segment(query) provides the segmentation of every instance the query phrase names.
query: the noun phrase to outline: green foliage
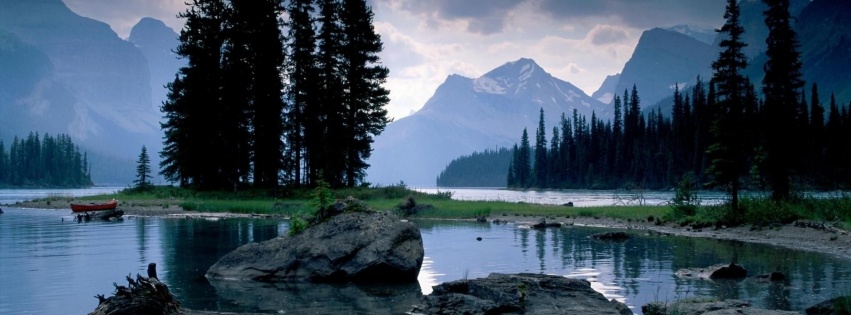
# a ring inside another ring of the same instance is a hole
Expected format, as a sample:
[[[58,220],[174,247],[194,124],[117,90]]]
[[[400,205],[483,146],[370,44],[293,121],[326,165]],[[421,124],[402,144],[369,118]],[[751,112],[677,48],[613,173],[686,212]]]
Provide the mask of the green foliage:
[[[307,221],[300,216],[295,216],[290,219],[290,227],[288,233],[289,236],[293,236],[299,234],[304,231],[307,227]]]
[[[81,152],[68,135],[61,134],[55,137],[45,134],[42,139],[38,133],[30,133],[25,139],[15,136],[8,151],[0,140],[0,187],[88,187],[93,185],[90,174],[90,165],[86,154]]]
[[[328,183],[321,179],[319,179],[316,186],[313,191],[311,202],[311,206],[318,209],[324,209],[331,205],[333,198]]]
[[[482,152],[475,152],[470,155],[462,156],[452,160],[440,174],[437,178],[437,186],[442,187],[507,187],[506,171],[509,167],[512,157],[512,151],[505,148],[500,148],[497,150],[492,150],[488,149]]]
[[[685,217],[694,215],[700,204],[700,200],[697,193],[696,186],[692,178],[692,173],[686,173],[680,181],[675,192],[675,194],[671,202],[671,207],[675,218]]]
[[[151,175],[151,171],[150,160],[149,156],[147,152],[146,146],[143,145],[139,157],[137,161],[136,175],[136,179],[134,182],[135,186],[134,188],[141,190],[148,189],[151,185],[150,179]]]

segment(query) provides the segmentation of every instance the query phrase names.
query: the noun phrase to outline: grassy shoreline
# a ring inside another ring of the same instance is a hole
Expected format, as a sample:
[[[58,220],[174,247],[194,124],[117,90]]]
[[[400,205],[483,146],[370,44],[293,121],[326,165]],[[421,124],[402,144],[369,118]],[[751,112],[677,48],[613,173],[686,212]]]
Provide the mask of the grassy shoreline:
[[[644,220],[649,217],[660,218],[671,209],[666,206],[613,206],[577,207],[496,201],[463,201],[451,199],[451,194],[442,192],[434,194],[425,193],[409,189],[403,186],[389,186],[373,188],[355,188],[330,191],[332,200],[344,200],[350,196],[363,202],[372,209],[380,211],[398,211],[400,205],[412,197],[422,209],[412,217],[423,218],[450,219],[471,219],[490,216],[518,216],[607,218],[629,220]],[[89,196],[76,198],[85,201],[120,200],[122,206],[144,205],[150,207],[162,206],[163,209],[176,206],[188,211],[289,216],[311,211],[314,207],[312,203],[311,191],[290,191],[281,198],[271,197],[260,192],[249,191],[240,193],[198,192],[186,189],[170,187],[156,187],[148,190],[127,189],[111,194]],[[55,201],[60,202],[64,198],[56,196]],[[44,199],[49,202],[52,197]]]

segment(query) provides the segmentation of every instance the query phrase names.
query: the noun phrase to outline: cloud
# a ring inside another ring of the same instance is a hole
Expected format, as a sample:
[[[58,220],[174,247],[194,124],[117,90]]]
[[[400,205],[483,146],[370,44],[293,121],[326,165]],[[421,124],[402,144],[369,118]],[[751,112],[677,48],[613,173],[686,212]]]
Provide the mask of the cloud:
[[[628,39],[629,36],[626,30],[620,27],[613,26],[609,25],[598,25],[589,32],[590,42],[594,45],[600,46],[609,44],[618,43]]]
[[[661,26],[669,26],[679,24],[716,25],[723,21],[723,13],[726,5],[726,1],[710,1],[706,0],[696,1],[666,0],[633,0],[629,1],[617,0],[533,0],[538,2],[539,10],[557,19],[610,19],[620,22],[626,27],[644,29]]]
[[[374,0],[378,2],[387,2],[395,9],[403,10],[415,15],[423,16],[427,25],[432,28],[445,29],[461,23],[468,32],[485,35],[489,35],[499,33],[506,28],[512,14],[510,13],[524,0],[432,0],[428,1],[416,0]]]

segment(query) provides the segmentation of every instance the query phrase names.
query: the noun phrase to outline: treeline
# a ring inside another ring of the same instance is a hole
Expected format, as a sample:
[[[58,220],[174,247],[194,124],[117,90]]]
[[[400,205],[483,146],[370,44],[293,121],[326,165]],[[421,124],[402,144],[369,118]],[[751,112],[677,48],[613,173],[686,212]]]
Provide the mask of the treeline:
[[[723,36],[719,57],[712,65],[714,72],[709,84],[704,85],[699,77],[690,95],[683,95],[676,88],[670,118],[664,116],[658,108],[642,116],[637,87],[614,99],[614,118],[612,122],[604,122],[592,115],[590,122],[574,113],[571,120],[562,115],[560,126],[555,127],[548,147],[542,111],[532,161],[527,131],[523,131],[520,145],[514,147],[514,157],[507,176],[509,187],[572,188],[606,188],[632,186],[657,189],[674,187],[681,176],[688,174],[698,182],[730,192],[733,212],[737,212],[738,191],[744,188],[769,189],[774,200],[788,199],[793,189],[838,189],[851,187],[851,151],[846,145],[851,139],[851,121],[848,116],[849,106],[840,106],[832,95],[826,112],[819,95],[817,85],[813,83],[808,101],[801,76],[797,38],[792,29],[787,0],[766,0],[765,22],[769,30],[761,97],[752,84],[742,73],[747,66],[742,39],[744,29],[739,23],[739,8],[736,0],[729,0],[725,14],[726,23],[719,31]]]
[[[505,170],[509,167],[512,159],[512,151],[506,148],[501,148],[493,150],[489,149],[482,152],[474,152],[473,154],[453,159],[439,175],[436,182],[438,187],[506,187],[507,183]]]
[[[690,94],[681,94],[678,88],[675,92],[672,113],[666,117],[658,108],[643,114],[640,110],[640,99],[635,88],[614,99],[615,116],[613,121],[604,121],[594,115],[589,119],[574,112],[572,116],[561,115],[561,123],[552,130],[548,140],[542,112],[533,147],[524,128],[520,144],[514,146],[507,176],[509,188],[608,189],[639,187],[647,189],[667,189],[675,187],[683,174],[690,173],[696,182],[705,183],[711,181],[708,169],[711,164],[710,146],[718,142],[711,131],[715,90],[698,79]],[[847,145],[851,140],[851,120],[849,116],[849,106],[839,106],[832,95],[825,110],[814,83],[809,101],[802,100],[797,111],[808,116],[797,121],[798,126],[788,126],[795,131],[795,136],[787,139],[787,144],[800,154],[799,169],[794,175],[800,189],[846,189],[851,187],[851,149]],[[746,157],[746,169],[751,173],[744,180],[744,186],[758,189],[765,188],[766,183],[757,164],[764,159],[764,151],[757,148],[756,155]],[[743,122],[757,131],[763,111],[759,111],[753,120]],[[466,163],[480,164],[480,160]]]
[[[388,91],[382,87],[389,71],[381,65],[378,55],[383,45],[372,24],[373,13],[364,0],[292,0],[284,7],[281,0],[230,1],[220,0],[192,0],[187,10],[179,16],[187,20],[181,32],[177,54],[188,61],[169,85],[168,99],[163,103],[165,142],[161,153],[161,174],[168,180],[184,186],[208,190],[237,190],[243,187],[274,188],[281,186],[314,186],[320,179],[334,186],[355,186],[363,181],[374,136],[382,132],[389,120],[384,106],[389,102]]]
[[[0,140],[0,187],[60,187],[65,188],[88,187],[93,185],[90,175],[90,167],[86,153],[81,153],[68,135],[60,134],[55,137],[46,134],[41,138],[38,133],[30,133],[25,139],[15,136],[8,150],[8,152],[4,143]]]

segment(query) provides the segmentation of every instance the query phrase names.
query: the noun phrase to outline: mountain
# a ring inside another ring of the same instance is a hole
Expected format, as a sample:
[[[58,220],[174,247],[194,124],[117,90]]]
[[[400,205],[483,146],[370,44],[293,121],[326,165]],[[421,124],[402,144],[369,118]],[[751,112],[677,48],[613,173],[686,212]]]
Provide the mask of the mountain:
[[[667,30],[677,32],[682,34],[696,39],[702,42],[710,45],[714,44],[717,34],[714,29],[711,28],[692,25],[676,25],[671,27],[665,28]]]
[[[681,90],[685,84],[692,84],[698,75],[706,76],[711,74],[711,62],[716,57],[715,49],[710,45],[678,32],[658,28],[654,28],[643,33],[631,57],[625,65],[615,90],[616,95],[623,95],[624,90],[630,90],[634,84],[638,91],[643,109],[673,94],[675,84],[680,84]]]
[[[128,41],[134,44],[142,53],[148,62],[150,75],[151,99],[153,108],[158,111],[162,103],[166,98],[168,90],[165,85],[173,81],[178,70],[186,64],[174,51],[179,44],[179,35],[172,29],[167,26],[161,21],[151,18],[142,18],[132,29]]]
[[[607,76],[599,88],[590,96],[605,104],[611,104],[616,91],[617,86],[620,79],[620,73],[616,74]]]
[[[573,109],[590,118],[593,111],[598,117],[609,118],[612,114],[610,107],[587,95],[574,85],[553,77],[532,60],[523,58],[503,65],[476,79],[451,74],[437,89],[419,112],[389,124],[383,133],[375,138],[374,151],[368,162],[371,166],[367,171],[367,180],[375,184],[393,184],[402,181],[411,186],[434,186],[436,178],[446,165],[455,158],[477,151],[511,146],[519,141],[523,128],[527,128],[530,135],[534,136],[540,109],[545,111],[548,139],[561,114],[572,115]]]
[[[1,39],[19,52],[12,54],[0,54],[0,64],[12,64],[26,69],[19,72],[0,69],[4,76],[26,79],[6,89],[0,102],[0,123],[3,127],[3,140],[15,135],[25,135],[31,131],[54,134],[61,133],[67,134],[91,156],[98,155],[104,159],[120,159],[131,161],[130,168],[142,145],[154,146],[162,142],[158,122],[160,114],[151,106],[151,93],[148,63],[141,51],[132,44],[119,38],[107,24],[77,15],[59,0],[0,0],[0,30],[4,31]],[[92,171],[95,182],[105,182],[101,175],[108,176],[124,171],[101,169],[95,164]]]

